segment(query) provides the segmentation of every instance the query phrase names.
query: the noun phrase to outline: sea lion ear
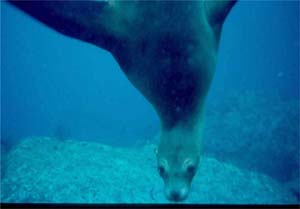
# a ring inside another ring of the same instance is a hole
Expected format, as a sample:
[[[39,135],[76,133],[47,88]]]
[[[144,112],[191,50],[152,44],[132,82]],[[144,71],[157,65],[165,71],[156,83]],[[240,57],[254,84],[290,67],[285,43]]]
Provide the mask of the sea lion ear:
[[[158,150],[156,146],[153,150],[156,156],[158,154]]]

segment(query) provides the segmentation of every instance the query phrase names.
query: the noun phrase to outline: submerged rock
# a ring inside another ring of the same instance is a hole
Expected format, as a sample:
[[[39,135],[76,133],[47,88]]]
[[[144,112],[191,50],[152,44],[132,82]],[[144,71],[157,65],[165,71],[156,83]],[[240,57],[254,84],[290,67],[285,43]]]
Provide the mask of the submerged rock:
[[[274,178],[283,183],[300,176],[300,161],[299,154],[300,156],[299,109],[299,98],[286,100],[275,93],[274,95],[264,92],[259,93],[255,91],[249,91],[230,93],[220,100],[216,99],[208,101],[206,116],[206,121],[203,144],[203,151],[207,154],[221,161],[230,162],[238,167],[264,173]]]
[[[7,156],[5,176],[1,183],[1,202],[43,202],[66,203],[168,203],[163,194],[163,183],[157,173],[155,156],[152,145],[137,149],[116,148],[92,142],[62,141],[49,138],[29,138],[24,140],[12,150]],[[273,204],[290,204],[297,203],[297,198],[284,186],[267,176],[246,170],[242,170],[232,165],[220,162],[213,158],[203,157],[200,164],[200,169],[195,177],[189,197],[185,203],[238,203],[245,204],[250,203]]]

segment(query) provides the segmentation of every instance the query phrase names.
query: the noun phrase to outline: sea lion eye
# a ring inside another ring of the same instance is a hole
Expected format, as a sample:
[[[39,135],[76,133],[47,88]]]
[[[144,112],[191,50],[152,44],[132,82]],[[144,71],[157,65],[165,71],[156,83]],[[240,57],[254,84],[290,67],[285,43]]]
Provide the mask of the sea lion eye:
[[[166,171],[164,167],[162,166],[158,166],[158,171],[161,176],[165,174]]]
[[[190,174],[194,174],[196,170],[196,167],[193,165],[189,165],[187,168],[187,172]]]

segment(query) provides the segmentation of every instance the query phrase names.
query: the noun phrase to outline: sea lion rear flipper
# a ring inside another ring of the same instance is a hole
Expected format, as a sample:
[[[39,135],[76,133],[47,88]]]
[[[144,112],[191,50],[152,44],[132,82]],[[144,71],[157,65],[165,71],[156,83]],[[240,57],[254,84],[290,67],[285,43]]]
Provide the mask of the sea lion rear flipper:
[[[116,39],[107,27],[106,21],[108,21],[106,15],[108,8],[108,2],[102,1],[18,1],[8,0],[8,2],[42,22],[48,26],[65,35],[85,41],[93,44],[110,51],[114,48],[117,43]]]

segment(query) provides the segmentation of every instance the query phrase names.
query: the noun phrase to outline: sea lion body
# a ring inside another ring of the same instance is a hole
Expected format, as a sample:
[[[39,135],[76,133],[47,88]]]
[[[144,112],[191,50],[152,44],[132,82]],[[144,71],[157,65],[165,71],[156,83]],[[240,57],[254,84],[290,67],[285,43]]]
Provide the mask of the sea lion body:
[[[203,123],[203,111],[205,99],[215,70],[218,45],[223,22],[235,1],[111,1],[106,2],[96,1],[11,1],[10,2],[30,15],[63,34],[95,45],[111,52],[132,84],[137,88],[154,107],[161,121],[161,134],[157,152],[158,170],[165,183],[165,192],[168,200],[179,201],[184,200],[188,194],[192,180],[197,170],[200,157]]]

